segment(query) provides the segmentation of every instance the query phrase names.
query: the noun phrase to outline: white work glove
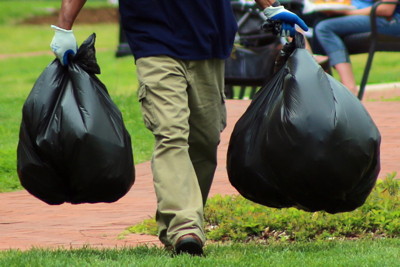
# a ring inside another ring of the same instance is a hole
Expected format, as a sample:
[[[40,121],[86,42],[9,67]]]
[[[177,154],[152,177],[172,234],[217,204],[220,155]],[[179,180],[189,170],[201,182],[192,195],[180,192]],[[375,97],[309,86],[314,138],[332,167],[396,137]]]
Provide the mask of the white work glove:
[[[60,61],[62,65],[68,65],[68,59],[69,55],[75,55],[77,51],[77,42],[72,30],[69,30],[63,29],[54,25],[51,25],[51,28],[55,29],[55,33],[51,43],[50,46],[52,50],[56,56]]]
[[[305,31],[308,31],[308,27],[302,19],[300,18],[295,14],[287,10],[282,6],[279,6],[275,7],[271,6],[266,8],[265,8],[263,12],[267,18],[268,19],[272,21],[275,21],[283,23],[282,24],[280,35],[280,36],[285,37],[294,36],[296,32],[295,28],[295,24],[296,24]]]

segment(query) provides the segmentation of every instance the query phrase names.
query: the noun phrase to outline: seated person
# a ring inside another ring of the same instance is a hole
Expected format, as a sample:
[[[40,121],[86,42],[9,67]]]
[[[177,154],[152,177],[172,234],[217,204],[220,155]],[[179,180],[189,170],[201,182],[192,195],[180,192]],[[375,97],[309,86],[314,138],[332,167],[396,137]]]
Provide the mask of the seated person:
[[[330,15],[336,15],[336,17],[328,18],[321,21],[314,27],[314,35],[320,47],[329,58],[330,65],[334,67],[338,73],[343,84],[355,94],[357,93],[357,87],[348,52],[342,40],[344,36],[357,33],[371,32],[370,19],[371,6],[374,4],[374,0],[352,0],[352,4],[357,9],[347,10],[341,10],[329,11]],[[378,7],[377,12],[378,17],[377,19],[378,31],[383,34],[389,35],[400,36],[400,5],[387,5],[383,4]],[[398,0],[382,0],[388,2],[395,2]]]

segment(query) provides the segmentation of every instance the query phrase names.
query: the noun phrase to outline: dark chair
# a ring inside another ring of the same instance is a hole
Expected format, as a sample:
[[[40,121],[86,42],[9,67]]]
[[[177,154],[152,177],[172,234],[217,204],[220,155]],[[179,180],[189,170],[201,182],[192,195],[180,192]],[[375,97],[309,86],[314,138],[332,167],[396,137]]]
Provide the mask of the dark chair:
[[[232,1],[231,4],[238,26],[238,30],[233,51],[231,55],[225,62],[225,94],[228,99],[235,98],[235,91],[238,93],[238,98],[243,99],[247,91],[247,88],[250,87],[249,97],[252,98],[258,88],[265,84],[272,76],[275,59],[279,52],[281,47],[281,43],[279,38],[271,32],[267,32],[261,27],[266,18],[262,12],[255,3],[244,3]],[[239,91],[234,90],[236,86],[240,87]]]
[[[373,6],[371,10],[370,16],[371,26],[371,32],[367,33],[355,34],[344,37],[344,42],[350,54],[355,54],[364,53],[368,52],[368,56],[366,64],[364,70],[358,94],[358,98],[361,100],[363,97],[373,59],[375,52],[379,51],[392,52],[400,52],[400,37],[385,35],[381,34],[377,32],[376,17],[377,17],[376,12],[377,7],[382,4],[399,4],[399,1],[395,2],[387,2],[377,1]]]
[[[282,47],[282,40],[273,33],[262,28],[262,26],[265,21],[266,17],[255,3],[251,4],[247,3],[244,4],[239,1],[231,1],[231,5],[238,24],[238,32],[235,47],[231,56],[226,60],[225,77],[225,93],[227,98],[236,98],[243,99],[247,91],[251,100],[258,89],[268,82],[273,75],[275,60],[279,53]],[[280,3],[287,9],[297,14],[301,14],[303,6],[303,0],[280,0]],[[330,74],[330,66],[321,66]],[[232,88],[240,86],[238,91]],[[235,91],[239,94],[235,97]],[[247,90],[250,86],[250,92]]]

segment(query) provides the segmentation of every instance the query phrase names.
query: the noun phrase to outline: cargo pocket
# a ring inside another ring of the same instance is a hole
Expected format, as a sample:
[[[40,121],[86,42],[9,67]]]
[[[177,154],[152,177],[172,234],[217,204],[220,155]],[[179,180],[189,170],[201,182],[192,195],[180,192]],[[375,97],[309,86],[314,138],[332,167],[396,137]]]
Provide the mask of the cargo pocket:
[[[147,129],[154,131],[157,125],[157,122],[154,110],[154,105],[151,99],[148,95],[148,88],[145,84],[141,84],[139,88],[138,94],[138,98],[141,105],[142,115],[144,123]]]

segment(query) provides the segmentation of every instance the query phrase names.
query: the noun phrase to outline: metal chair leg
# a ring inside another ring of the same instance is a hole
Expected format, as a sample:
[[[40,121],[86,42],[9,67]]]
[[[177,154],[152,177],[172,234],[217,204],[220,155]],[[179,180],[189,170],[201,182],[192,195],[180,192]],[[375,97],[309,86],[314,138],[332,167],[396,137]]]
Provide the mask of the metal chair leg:
[[[370,47],[367,61],[362,78],[360,85],[360,88],[358,94],[358,99],[361,100],[362,100],[367,82],[369,74],[373,59],[375,51],[376,43],[374,42],[372,42]]]
[[[234,94],[233,87],[232,85],[225,85],[225,93],[224,91],[226,99],[232,99],[234,98]]]
[[[254,99],[253,98],[257,90],[257,87],[255,86],[254,85],[251,89],[250,95],[250,99]]]
[[[237,98],[242,99],[243,99],[245,94],[246,88],[246,86],[241,86],[240,88],[239,97]]]

